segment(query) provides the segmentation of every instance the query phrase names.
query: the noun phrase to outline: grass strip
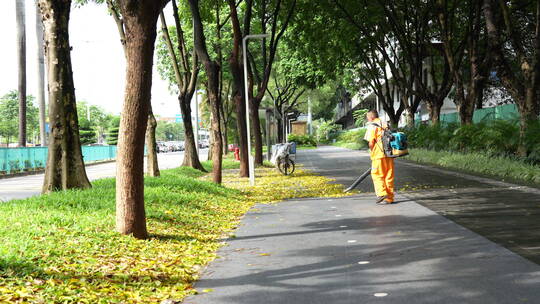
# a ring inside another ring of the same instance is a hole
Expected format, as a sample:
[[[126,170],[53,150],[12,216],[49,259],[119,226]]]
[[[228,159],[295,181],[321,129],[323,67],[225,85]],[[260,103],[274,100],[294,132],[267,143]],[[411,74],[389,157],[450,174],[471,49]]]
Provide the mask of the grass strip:
[[[540,166],[529,164],[522,161],[504,157],[499,157],[478,153],[470,153],[443,151],[437,151],[425,149],[413,148],[415,149],[409,149],[410,155],[405,158],[420,163],[431,164],[446,168],[480,174],[497,178],[523,182],[533,184],[540,184]]]
[[[229,169],[224,177],[224,187],[204,180],[202,172],[189,168],[179,168],[162,171],[160,178],[145,177],[145,197],[148,229],[151,237],[145,241],[117,234],[114,230],[115,190],[115,180],[111,178],[94,181],[92,189],[67,191],[0,204],[0,238],[0,302],[21,303],[155,303],[167,299],[181,300],[186,296],[195,292],[191,285],[198,277],[199,270],[216,257],[216,251],[221,245],[220,239],[237,226],[239,218],[256,203],[268,203],[296,197],[319,196],[343,196],[341,186],[328,184],[329,179],[302,171],[288,177],[281,176],[275,169],[266,167],[257,168],[257,186],[250,187],[246,179],[237,178],[238,163],[226,158],[223,167]],[[209,162],[205,162],[205,167],[210,168]]]
[[[334,146],[350,149],[353,150],[359,150],[365,148],[365,145],[355,142],[344,142],[338,141],[332,144]]]

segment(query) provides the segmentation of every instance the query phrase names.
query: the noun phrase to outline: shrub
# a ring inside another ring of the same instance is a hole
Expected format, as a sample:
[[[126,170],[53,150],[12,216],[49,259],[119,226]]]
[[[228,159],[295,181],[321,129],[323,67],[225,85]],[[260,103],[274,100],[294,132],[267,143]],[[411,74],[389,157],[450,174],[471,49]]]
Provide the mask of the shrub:
[[[364,140],[366,129],[355,129],[342,132],[337,136],[337,140],[335,144],[342,147],[353,149],[359,149],[366,148],[367,144]]]
[[[317,142],[321,143],[325,143],[329,142],[332,138],[332,136],[336,131],[340,129],[340,126],[334,124],[330,121],[326,121],[322,119],[316,121],[317,126],[316,131],[316,136]]]
[[[540,163],[540,121],[535,121],[530,123],[529,124],[528,129],[526,133],[524,138],[526,147],[530,154],[527,156],[527,160],[533,163]]]
[[[443,127],[440,125],[431,126],[427,125],[421,125],[417,127],[404,129],[403,131],[407,134],[409,145],[413,147],[418,147],[437,150],[448,149],[450,139],[452,138],[454,131],[457,127],[454,123],[445,127]]]
[[[294,142],[298,145],[307,146],[315,146],[317,145],[316,141],[314,137],[310,135],[303,135],[293,134],[289,134],[287,138],[289,142]]]
[[[410,147],[415,148],[422,148],[439,151],[474,152],[479,152],[494,156],[517,157],[517,153],[519,142],[519,126],[516,120],[495,120],[487,122],[483,122],[475,124],[460,126],[456,124],[430,126],[428,125],[423,125],[403,130],[407,133]],[[532,163],[540,163],[540,122],[532,122],[530,125],[525,137],[525,144],[529,153],[525,160]]]
[[[360,109],[353,112],[354,123],[356,127],[363,127],[366,122],[366,115],[369,110],[365,109]]]

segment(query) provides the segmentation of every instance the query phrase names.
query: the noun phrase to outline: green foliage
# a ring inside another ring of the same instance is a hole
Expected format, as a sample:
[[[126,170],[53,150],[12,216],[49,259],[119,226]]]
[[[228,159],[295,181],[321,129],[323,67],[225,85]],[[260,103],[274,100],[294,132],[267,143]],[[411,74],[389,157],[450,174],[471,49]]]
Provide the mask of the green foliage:
[[[317,142],[321,143],[325,143],[329,142],[332,133],[334,133],[341,128],[337,125],[329,121],[322,119],[318,119],[320,120],[315,121],[316,129],[316,136]]]
[[[447,150],[462,152],[479,152],[486,155],[499,156],[504,156],[516,158],[519,144],[519,126],[516,121],[500,120],[495,120],[487,122],[460,126],[456,124],[451,124],[447,126],[438,125],[434,126],[428,125],[421,125],[414,128],[405,130],[408,136],[409,146],[416,148],[420,148],[431,149],[436,151]],[[540,162],[540,122],[532,122],[525,136],[525,145],[530,153],[525,160],[536,163]]]
[[[367,144],[364,140],[366,129],[355,129],[353,130],[349,130],[342,132],[338,135],[337,139],[334,145],[346,148],[351,149],[357,150],[367,148]]]
[[[158,121],[156,129],[156,139],[159,141],[176,141],[184,139],[184,128],[182,123],[163,121]]]
[[[0,137],[7,143],[17,139],[18,135],[18,120],[19,110],[18,91],[13,90],[0,98]],[[28,94],[27,99],[26,111],[27,127],[27,136],[29,140],[35,135],[39,133],[39,110],[33,103],[34,97]]]
[[[466,171],[468,172],[491,176],[504,179],[509,179],[523,182],[540,184],[540,166],[531,164],[516,159],[502,156],[493,156],[486,154],[475,152],[468,152],[439,151],[417,148],[413,149],[409,149],[410,153],[407,159],[422,163],[434,164],[442,167]]]
[[[120,121],[120,117],[114,117],[111,122],[111,126],[107,131],[107,144],[112,145],[117,145],[118,139]]]
[[[367,120],[366,115],[369,110],[365,109],[360,109],[353,112],[354,123],[356,127],[363,127]]]
[[[410,129],[406,129],[405,132],[407,134],[408,142],[411,147],[420,147],[437,150],[442,150],[448,148],[449,142],[453,135],[454,131],[458,125],[454,124],[444,127],[440,125],[420,125],[414,128]]]
[[[83,144],[89,144],[98,142],[98,138],[105,134],[108,128],[112,126],[112,123],[115,118],[112,114],[106,112],[102,107],[91,105],[84,101],[77,101],[77,113],[79,125],[79,132],[82,145]]]
[[[527,151],[529,151],[527,158],[530,162],[540,163],[540,121],[533,121],[529,122],[527,130],[524,137],[524,141]],[[518,139],[513,138],[514,141]]]
[[[81,127],[79,131],[80,139],[82,145],[87,145],[89,144],[96,143],[97,138],[96,137],[96,133],[93,129],[89,128]]]
[[[289,142],[294,142],[298,145],[305,146],[316,146],[317,144],[314,136],[307,135],[289,134],[287,138]]]

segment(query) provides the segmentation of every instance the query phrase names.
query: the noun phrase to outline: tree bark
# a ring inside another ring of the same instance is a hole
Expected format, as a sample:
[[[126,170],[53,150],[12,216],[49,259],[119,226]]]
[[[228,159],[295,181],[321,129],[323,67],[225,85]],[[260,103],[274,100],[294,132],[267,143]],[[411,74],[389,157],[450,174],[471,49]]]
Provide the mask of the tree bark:
[[[152,69],[157,19],[167,0],[118,0],[119,6],[125,27],[126,39],[126,81],[125,96],[122,113],[118,143],[117,175],[116,186],[116,228],[118,232],[138,238],[147,238],[148,235],[146,225],[144,201],[144,141],[148,118],[150,103],[152,80]]]
[[[17,35],[18,72],[18,88],[19,110],[19,118],[18,133],[19,131],[18,143],[19,147],[26,147],[26,52],[25,7],[25,0],[16,0],[16,13]]]
[[[518,154],[523,157],[527,156],[528,152],[529,152],[526,146],[525,137],[528,131],[530,125],[534,122],[538,120],[538,112],[536,97],[537,93],[534,88],[528,87],[526,90],[526,94],[523,101],[517,103],[518,110],[520,114],[520,144],[518,148]]]
[[[211,115],[211,134],[213,141],[211,148],[212,150],[212,157],[213,171],[212,169],[213,182],[220,184],[222,181],[222,143],[220,125],[220,104],[221,102],[219,94],[219,73],[220,67],[216,61],[210,59],[208,54],[202,21],[199,10],[199,0],[188,0],[193,18],[194,36],[194,48],[204,67],[207,77],[207,90]]]
[[[36,29],[37,51],[38,82],[37,83],[37,100],[39,108],[39,117],[40,139],[41,146],[45,146],[47,143],[46,129],[45,127],[46,121],[45,86],[44,48],[43,27],[41,16],[39,12],[38,2],[36,1]]]
[[[409,128],[413,128],[415,125],[415,118],[414,114],[416,114],[409,108],[405,110],[406,126]]]
[[[74,188],[90,188],[91,186],[86,174],[79,136],[79,132],[75,93],[70,53],[71,48],[69,44],[69,20],[71,0],[39,0],[39,6],[45,30],[45,49],[47,57],[47,64],[49,79],[48,89],[49,93],[49,112],[50,132],[48,156],[42,193],[47,193],[58,190],[64,190]]]
[[[516,103],[520,114],[520,142],[517,153],[521,156],[527,156],[528,152],[525,143],[525,135],[531,122],[537,121],[540,107],[538,97],[538,93],[540,85],[540,2],[536,1],[534,23],[535,29],[533,39],[533,49],[525,51],[520,25],[511,22],[520,22],[513,19],[508,10],[507,3],[500,1],[494,4],[492,0],[484,0],[482,7],[485,19],[490,52],[493,57],[494,64],[497,68],[497,75]],[[506,52],[505,48],[508,43],[512,44],[513,52]],[[508,42],[501,38],[502,27],[505,31],[504,36]],[[500,22],[497,18],[498,14],[503,17],[504,22]]]
[[[252,102],[252,106],[250,108],[250,116],[251,118],[255,152],[255,160],[254,158],[255,165],[263,165],[263,153],[262,148],[263,144],[262,133],[260,122],[259,111],[259,106],[255,106]]]
[[[249,177],[248,156],[248,151],[246,118],[246,109],[244,101],[244,88],[242,67],[240,63],[240,46],[242,38],[242,34],[236,9],[236,4],[234,0],[228,0],[231,13],[231,17],[230,17],[233,30],[233,46],[230,58],[229,59],[230,71],[233,77],[233,86],[232,97],[235,107],[238,137],[238,142],[240,153],[240,168],[239,173],[240,177]]]
[[[277,118],[277,136],[279,144],[284,142],[283,133],[284,129],[283,123],[283,119],[281,118]]]
[[[437,100],[433,100],[435,101],[426,102],[429,114],[430,120],[432,125],[438,125],[440,122],[440,114],[442,106],[442,102],[441,102]]]
[[[191,119],[191,108],[190,99],[188,100],[187,96],[179,96],[179,101],[183,119],[184,126],[185,142],[184,158],[183,161],[182,166],[192,167],[201,171],[206,172],[200,161],[197,151],[193,126]]]
[[[160,176],[157,153],[157,148],[155,132],[157,123],[153,114],[152,109],[150,103],[146,135],[147,155],[147,175],[155,177]],[[113,17],[117,26],[120,38],[120,42],[123,48],[124,52],[124,56],[127,56],[126,41],[126,36],[123,19],[115,4],[114,0],[106,0],[109,11]]]
[[[475,105],[473,101],[467,98],[465,102],[457,105],[457,108],[459,115],[461,125],[469,125],[473,123],[474,105]]]
[[[221,122],[221,131],[223,148],[222,151],[223,155],[227,155],[228,153],[228,130],[227,121],[225,117],[225,110],[223,106],[223,98],[222,100],[222,106],[220,110]]]
[[[168,48],[169,55],[171,59],[179,92],[178,98],[183,120],[185,140],[185,147],[182,165],[206,172],[200,161],[197,150],[192,121],[191,100],[195,92],[199,69],[198,68],[198,59],[194,52],[191,59],[192,69],[189,69],[189,60],[185,46],[185,41],[178,13],[178,8],[176,4],[176,0],[172,0],[172,4],[177,36],[177,47],[180,52],[180,62],[176,55],[172,41],[170,37],[163,12],[160,13],[160,17],[163,36]],[[182,72],[180,66],[184,69]]]
[[[150,106],[147,125],[146,134],[147,158],[147,175],[154,177],[160,176],[160,172],[158,164],[158,160],[156,138],[156,132],[157,122],[153,114],[151,106]]]

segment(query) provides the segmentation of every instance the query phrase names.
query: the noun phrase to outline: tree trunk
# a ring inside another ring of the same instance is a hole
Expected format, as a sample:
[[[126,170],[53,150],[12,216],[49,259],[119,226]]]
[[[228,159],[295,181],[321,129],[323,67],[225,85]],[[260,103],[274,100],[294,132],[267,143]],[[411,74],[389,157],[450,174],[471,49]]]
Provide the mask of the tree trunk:
[[[191,167],[201,171],[206,172],[199,159],[197,151],[193,126],[191,119],[191,107],[190,100],[189,96],[179,96],[179,101],[183,119],[185,139],[185,144],[184,157],[183,161],[182,166]]]
[[[246,109],[243,97],[244,91],[243,75],[242,68],[239,57],[240,53],[240,46],[242,38],[239,21],[236,8],[236,4],[234,0],[227,1],[230,8],[231,16],[230,18],[233,30],[233,38],[234,36],[233,46],[229,60],[230,70],[233,80],[233,89],[232,96],[235,106],[236,119],[237,123],[238,142],[240,154],[240,168],[239,173],[240,177],[249,177],[249,165],[247,137],[246,116]]]
[[[229,151],[228,150],[228,131],[226,126],[224,126],[222,130],[222,135],[223,149],[223,153],[224,155],[228,155]]]
[[[406,126],[409,128],[413,128],[415,125],[415,114],[410,107],[405,110]]]
[[[222,143],[223,147],[222,152],[223,156],[228,154],[228,137],[227,139],[228,133],[228,129],[227,122],[225,118],[225,110],[223,106],[223,100],[221,101],[220,118],[221,131]]]
[[[19,123],[18,127],[19,137],[18,144],[21,148],[26,146],[26,42],[25,19],[25,0],[16,0],[16,14],[17,36],[18,71],[18,87],[19,109]]]
[[[259,105],[252,101],[250,109],[250,114],[252,126],[253,135],[254,139],[255,159],[255,165],[263,165],[263,155],[262,148],[263,144],[262,133],[259,114]]]
[[[213,97],[212,98],[210,93],[209,95],[211,103],[211,136],[212,140],[211,149],[213,168],[213,182],[220,184],[222,181],[222,156],[223,144],[221,136],[219,113],[219,98],[217,94]],[[215,88],[216,94],[217,92],[217,88]],[[213,98],[216,100],[211,100]]]
[[[37,87],[37,100],[39,108],[39,117],[40,139],[41,146],[45,146],[47,143],[46,131],[45,127],[46,121],[45,114],[46,116],[45,93],[45,82],[44,59],[44,48],[43,29],[43,25],[39,11],[38,4],[37,0],[36,1],[36,29],[37,51],[38,80]]]
[[[463,125],[469,125],[473,123],[474,104],[471,99],[471,102],[468,102],[468,101],[463,104],[457,106],[457,109],[459,114],[460,120],[460,124]]]
[[[283,119],[279,117],[277,117],[277,137],[278,143],[282,143],[284,142],[283,139]]]
[[[429,114],[429,115],[431,122],[432,125],[436,125],[440,123],[440,114],[442,105],[443,104],[437,101],[426,102]]]
[[[240,171],[239,173],[240,177],[249,177],[249,164],[247,138],[246,115],[246,111],[241,92],[233,97],[235,104],[235,108],[237,125],[237,129],[239,140],[238,142],[240,155]]]
[[[152,78],[152,69],[157,19],[161,10],[167,1],[146,0],[142,1],[128,0],[119,0],[119,7],[125,23],[126,43],[126,87],[118,140],[117,178],[116,183],[116,228],[118,232],[138,238],[147,238],[148,235],[146,225],[144,201],[144,141],[150,105]]]
[[[211,132],[213,140],[212,148],[212,161],[213,167],[212,171],[213,175],[213,182],[220,184],[222,181],[222,145],[220,125],[220,115],[219,111],[221,107],[220,102],[221,102],[219,94],[219,73],[220,67],[215,61],[211,60],[208,54],[202,21],[199,10],[199,0],[188,0],[193,18],[194,48],[204,67],[207,78],[207,86],[209,103],[211,114]]]
[[[62,1],[40,0],[39,5],[45,29],[45,41],[49,82],[48,88],[49,94],[49,111],[50,133],[47,164],[42,192],[47,193],[58,190],[64,190],[74,188],[90,188],[91,186],[86,174],[79,136],[78,122],[75,93],[70,53],[69,36],[69,20],[71,1],[67,0]]]
[[[514,22],[514,20],[510,21],[511,16],[504,16],[507,4],[501,0],[498,4],[491,0],[485,0],[483,3],[483,11],[486,23],[486,30],[489,41],[488,45],[492,56],[494,64],[497,68],[497,75],[501,80],[502,85],[507,89],[517,105],[520,116],[520,135],[518,153],[521,156],[526,156],[528,152],[525,143],[525,135],[530,122],[538,120],[538,113],[539,107],[537,94],[540,83],[540,2],[536,1],[535,14],[534,47],[528,50],[533,58],[529,63],[524,51],[525,47],[518,31],[521,31],[519,22],[515,21],[515,27],[510,30],[515,32],[508,33],[509,26],[500,23],[497,17],[498,12],[503,14],[505,22]],[[514,49],[513,55],[507,56],[505,49],[508,42],[509,39]],[[512,65],[516,58],[519,66]],[[508,30],[503,34],[501,34],[501,29]]]
[[[519,156],[526,157],[528,153],[528,148],[526,145],[525,138],[528,128],[530,124],[538,119],[537,111],[536,94],[532,88],[527,88],[525,97],[521,101],[517,102],[518,110],[520,114],[520,137],[518,151],[517,151]]]
[[[207,160],[209,160],[209,161],[213,159],[212,157],[213,155],[213,149],[211,148],[213,144],[213,136],[212,138],[213,134],[211,132],[210,134],[209,143],[210,147],[208,151]]]
[[[156,139],[156,132],[157,122],[153,114],[152,110],[150,105],[146,134],[147,158],[147,175],[154,177],[160,176],[160,172],[158,162],[157,148]]]

